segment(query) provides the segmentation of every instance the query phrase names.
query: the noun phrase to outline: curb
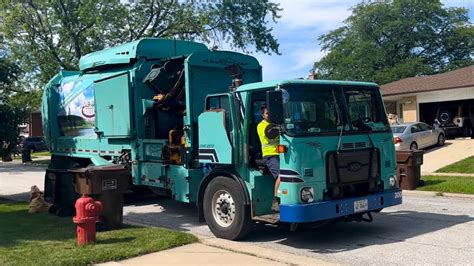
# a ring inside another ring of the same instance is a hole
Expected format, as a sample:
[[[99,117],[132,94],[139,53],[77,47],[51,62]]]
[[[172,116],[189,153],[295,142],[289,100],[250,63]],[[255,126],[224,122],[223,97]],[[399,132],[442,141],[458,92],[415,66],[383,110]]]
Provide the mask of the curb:
[[[470,199],[474,200],[474,195],[472,194],[451,193],[444,192],[428,191],[427,191],[407,190],[403,190],[402,193],[403,194],[415,196],[435,197],[448,197],[459,198]],[[440,196],[439,193],[443,193]]]
[[[466,177],[474,177],[474,174],[468,173],[447,173],[429,172],[425,172],[421,173],[421,178],[423,178],[423,176],[449,176]]]
[[[233,252],[245,254],[269,260],[283,263],[291,265],[339,265],[339,264],[331,262],[309,257],[284,252],[266,248],[241,242],[233,241],[205,236],[196,235],[199,239],[202,244],[231,251]]]

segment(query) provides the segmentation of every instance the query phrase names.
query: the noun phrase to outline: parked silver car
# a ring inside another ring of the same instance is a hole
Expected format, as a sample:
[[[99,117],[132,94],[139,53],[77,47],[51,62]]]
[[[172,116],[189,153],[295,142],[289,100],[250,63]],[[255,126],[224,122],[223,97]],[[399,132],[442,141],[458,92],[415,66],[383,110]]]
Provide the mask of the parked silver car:
[[[422,122],[416,123],[406,123],[402,124],[390,125],[394,136],[395,150],[413,150],[425,148],[430,146],[437,145],[442,146],[445,142],[445,134],[443,129],[439,128],[435,128],[427,124]]]

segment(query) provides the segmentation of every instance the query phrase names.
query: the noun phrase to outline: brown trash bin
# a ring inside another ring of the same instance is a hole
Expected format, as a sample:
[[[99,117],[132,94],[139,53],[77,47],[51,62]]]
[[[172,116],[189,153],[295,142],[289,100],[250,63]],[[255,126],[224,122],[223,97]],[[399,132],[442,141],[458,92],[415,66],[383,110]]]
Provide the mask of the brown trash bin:
[[[105,222],[106,229],[114,229],[121,228],[123,224],[123,214],[124,194],[128,188],[131,176],[130,171],[121,165],[113,165],[109,166],[90,166],[86,168],[77,169],[70,171],[75,173],[75,189],[77,193],[90,195],[95,200],[101,201],[102,205],[102,211],[100,215],[100,219]]]
[[[411,150],[409,151],[396,151],[397,167],[397,175],[399,182],[401,188],[405,190],[415,190],[418,186],[420,182],[421,174],[421,166],[423,163],[423,150],[417,150],[413,151]]]

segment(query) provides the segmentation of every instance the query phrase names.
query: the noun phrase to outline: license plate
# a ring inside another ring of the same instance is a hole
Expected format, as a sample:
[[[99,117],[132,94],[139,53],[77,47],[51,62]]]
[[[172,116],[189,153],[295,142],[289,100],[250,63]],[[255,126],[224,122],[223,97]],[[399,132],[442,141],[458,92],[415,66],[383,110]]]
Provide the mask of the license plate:
[[[354,212],[359,212],[368,210],[368,200],[366,199],[362,199],[364,200],[359,200],[354,202]]]

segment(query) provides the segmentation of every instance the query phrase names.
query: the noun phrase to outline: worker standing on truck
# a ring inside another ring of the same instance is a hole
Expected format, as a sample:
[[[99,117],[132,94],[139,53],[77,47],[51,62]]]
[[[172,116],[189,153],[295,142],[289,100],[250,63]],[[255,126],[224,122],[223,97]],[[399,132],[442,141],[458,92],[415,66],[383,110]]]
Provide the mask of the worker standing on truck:
[[[279,143],[279,135],[275,136],[268,136],[268,130],[267,128],[272,126],[269,118],[269,114],[268,109],[265,105],[261,107],[261,112],[263,119],[257,126],[257,130],[261,144],[262,150],[262,155],[265,163],[268,168],[275,179],[276,179],[274,189],[274,196],[272,204],[272,211],[279,212],[279,207],[280,199],[278,196],[278,191],[280,183],[280,163],[279,154],[277,151],[277,147]]]

